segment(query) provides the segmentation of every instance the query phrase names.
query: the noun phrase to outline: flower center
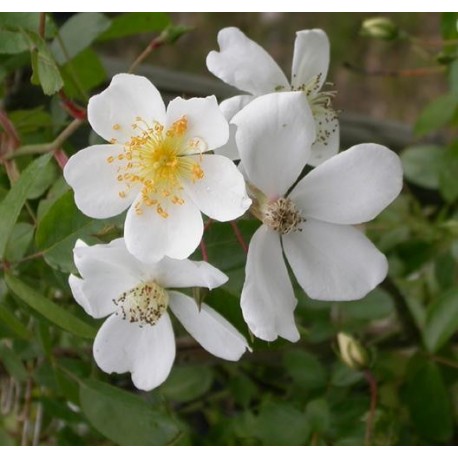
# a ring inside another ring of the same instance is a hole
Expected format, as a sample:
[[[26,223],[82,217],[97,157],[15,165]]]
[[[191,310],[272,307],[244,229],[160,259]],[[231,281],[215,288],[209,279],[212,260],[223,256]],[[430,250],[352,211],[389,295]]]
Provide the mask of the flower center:
[[[122,318],[132,323],[138,323],[140,326],[149,325],[153,326],[160,318],[167,309],[169,302],[169,297],[166,290],[154,282],[148,282],[146,283],[141,283],[133,288],[121,294],[117,299],[113,299],[114,304],[118,306],[120,310],[116,314],[120,314]]]
[[[262,219],[263,223],[281,234],[287,234],[294,231],[301,231],[300,225],[306,220],[301,216],[301,212],[296,207],[293,201],[284,197],[280,198],[267,204],[266,209],[264,210]]]
[[[329,137],[335,132],[338,127],[338,112],[333,108],[332,103],[337,92],[332,90],[318,92],[318,90],[321,86],[322,74],[320,73],[307,83],[297,87],[293,87],[293,91],[303,91],[307,97],[313,114],[317,120],[316,125],[317,130],[315,144],[320,143],[327,146]],[[332,83],[325,83],[325,85],[332,86]]]
[[[188,128],[188,123],[186,115],[174,122],[167,130],[162,124],[155,121],[151,127],[143,118],[137,117],[132,127],[138,134],[124,144],[124,152],[116,156],[107,157],[107,163],[117,163],[117,180],[125,185],[124,189],[118,193],[121,198],[125,198],[131,189],[137,186],[141,186],[141,200],[136,203],[135,212],[140,216],[143,212],[143,206],[155,206],[158,214],[166,219],[168,215],[162,204],[165,200],[177,205],[183,204],[181,179],[186,178],[196,181],[203,178],[204,173],[200,165],[201,154],[205,149],[204,142],[198,138],[189,139],[186,135]],[[115,124],[112,130],[120,130],[122,126]],[[114,138],[111,143],[117,143]]]

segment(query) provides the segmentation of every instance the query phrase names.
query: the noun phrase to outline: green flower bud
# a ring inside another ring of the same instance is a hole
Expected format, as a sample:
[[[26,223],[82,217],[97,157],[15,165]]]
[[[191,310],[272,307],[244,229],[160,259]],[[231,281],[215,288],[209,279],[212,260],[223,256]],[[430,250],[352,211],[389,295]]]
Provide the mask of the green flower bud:
[[[368,367],[369,358],[367,352],[358,341],[351,336],[347,334],[343,333],[339,333],[337,336],[338,345],[341,359],[347,366],[351,368],[356,370],[360,370]]]
[[[397,25],[390,19],[386,17],[373,17],[367,19],[363,21],[360,31],[361,35],[369,37],[388,41],[396,39],[400,36],[400,31]]]

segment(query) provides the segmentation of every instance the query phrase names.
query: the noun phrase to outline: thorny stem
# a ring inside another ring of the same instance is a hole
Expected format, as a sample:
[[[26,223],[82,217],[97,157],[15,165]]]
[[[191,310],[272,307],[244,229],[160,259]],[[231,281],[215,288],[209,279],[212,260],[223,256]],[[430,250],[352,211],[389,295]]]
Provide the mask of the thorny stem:
[[[235,221],[231,221],[230,223],[237,240],[241,246],[244,252],[247,253],[248,251],[248,247],[240,230],[236,222]]]
[[[382,69],[371,70],[360,67],[348,62],[344,62],[344,67],[351,71],[367,76],[378,77],[413,77],[428,76],[432,74],[442,73],[446,70],[446,66],[423,67],[414,69],[392,70],[380,70]]]
[[[370,370],[365,370],[364,373],[365,377],[369,384],[370,390],[370,398],[371,396],[370,404],[370,408],[369,415],[367,420],[365,436],[365,445],[370,445],[373,433],[374,420],[377,403],[377,382],[374,376]]]
[[[80,119],[75,119],[57,136],[55,140],[49,143],[30,145],[23,146],[18,148],[11,153],[5,156],[6,159],[10,159],[19,156],[31,154],[41,153],[45,153],[59,149],[64,142],[85,122]]]

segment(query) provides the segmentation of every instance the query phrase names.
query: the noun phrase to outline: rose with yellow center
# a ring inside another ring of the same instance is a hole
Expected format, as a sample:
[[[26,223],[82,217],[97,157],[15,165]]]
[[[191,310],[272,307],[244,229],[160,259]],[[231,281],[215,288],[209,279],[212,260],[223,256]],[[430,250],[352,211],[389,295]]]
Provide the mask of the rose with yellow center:
[[[202,213],[217,221],[228,221],[241,216],[252,203],[246,193],[244,179],[233,162],[224,157],[208,153],[226,143],[229,133],[228,125],[214,97],[171,100],[167,108],[155,86],[144,77],[122,74],[115,76],[106,90],[90,99],[88,107],[88,119],[95,132],[110,143],[91,146],[80,151],[70,158],[64,170],[64,177],[74,191],[76,204],[83,213],[93,218],[108,218],[127,210],[124,232],[127,249],[143,262],[155,262],[166,256],[179,259],[187,258],[199,244],[203,231]]]

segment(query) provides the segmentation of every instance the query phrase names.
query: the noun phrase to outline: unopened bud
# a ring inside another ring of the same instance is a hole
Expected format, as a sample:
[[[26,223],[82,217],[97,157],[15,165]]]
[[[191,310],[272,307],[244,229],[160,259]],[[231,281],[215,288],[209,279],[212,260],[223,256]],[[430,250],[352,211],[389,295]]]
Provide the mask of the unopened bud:
[[[360,31],[361,35],[383,40],[389,41],[397,39],[400,35],[400,31],[397,25],[390,19],[386,17],[373,17],[367,19],[363,21]]]
[[[160,37],[162,41],[166,44],[172,44],[176,42],[181,36],[193,30],[193,27],[188,26],[178,24],[180,25],[170,25],[162,32]]]
[[[349,367],[356,370],[360,370],[366,368],[368,365],[368,356],[367,352],[358,341],[351,336],[347,334],[343,333],[339,333],[337,336],[338,345],[341,358],[344,363]]]

